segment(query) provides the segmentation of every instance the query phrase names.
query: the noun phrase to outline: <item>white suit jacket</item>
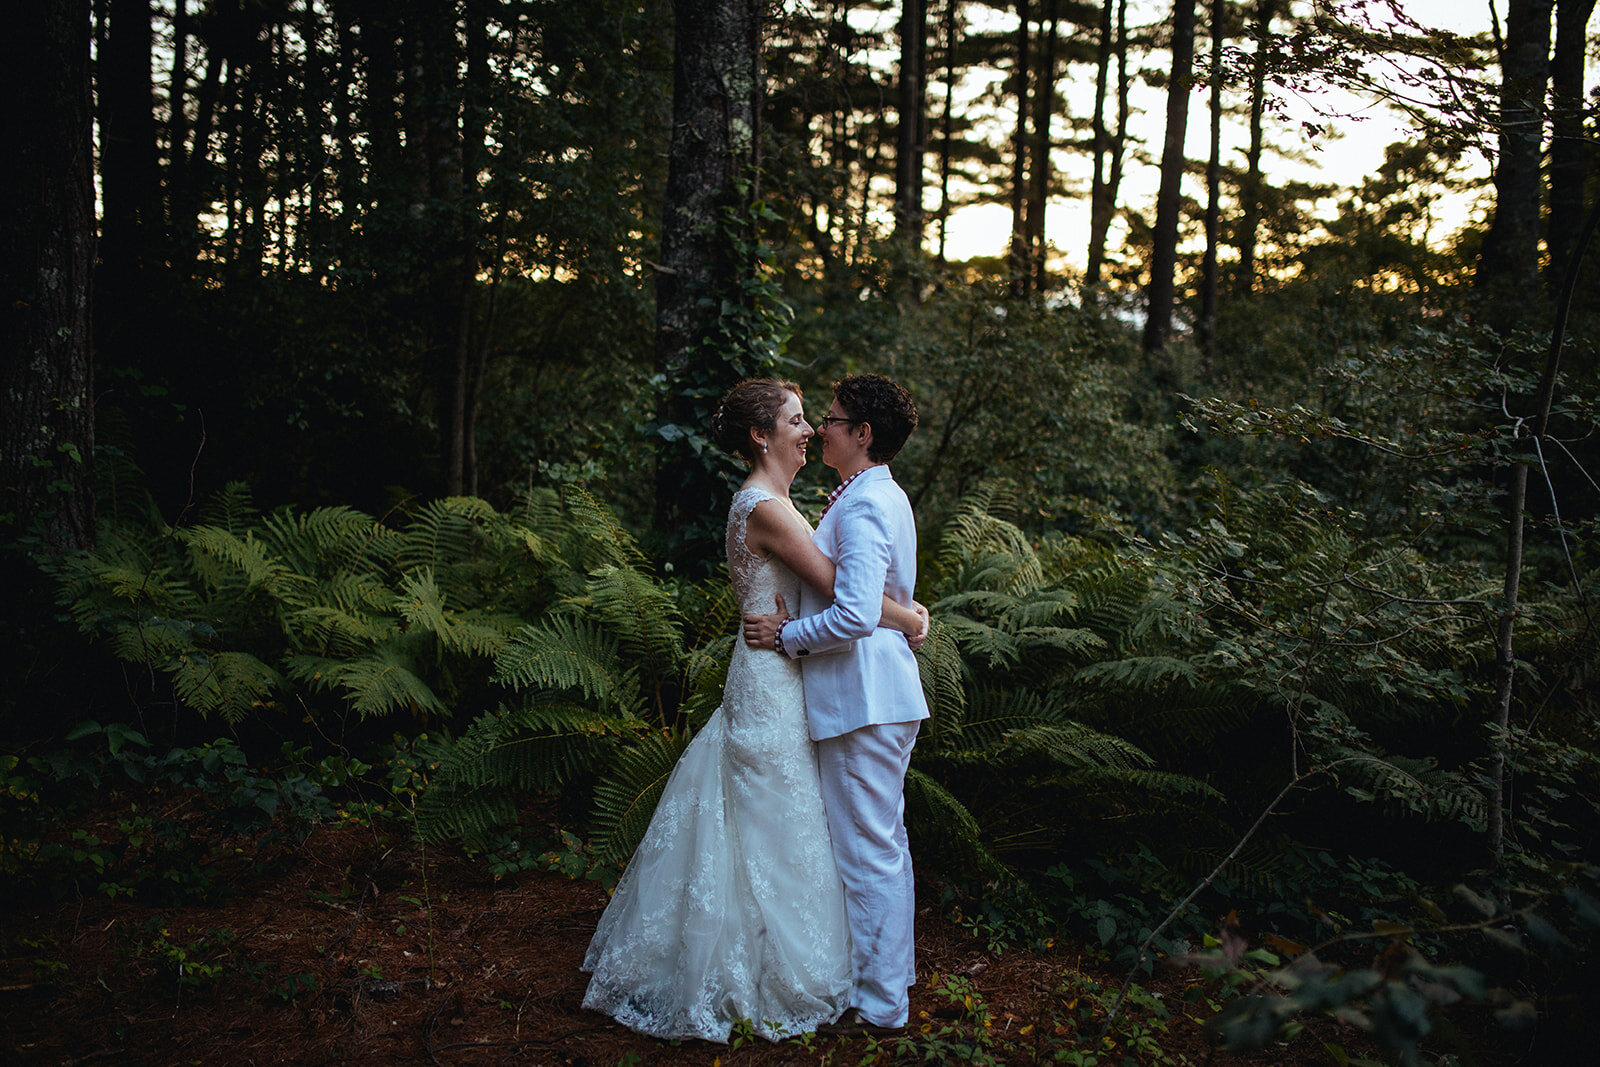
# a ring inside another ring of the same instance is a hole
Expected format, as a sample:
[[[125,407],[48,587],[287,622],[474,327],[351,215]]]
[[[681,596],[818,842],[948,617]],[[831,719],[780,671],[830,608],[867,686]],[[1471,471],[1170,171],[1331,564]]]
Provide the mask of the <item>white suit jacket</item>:
[[[814,741],[838,736],[867,725],[921,720],[929,715],[914,654],[900,631],[879,627],[884,593],[904,605],[912,601],[916,572],[916,532],[909,500],[883,464],[867,468],[846,488],[819,523],[812,540],[837,568],[832,602],[803,583],[797,618],[784,629],[785,655],[801,660],[810,733]]]

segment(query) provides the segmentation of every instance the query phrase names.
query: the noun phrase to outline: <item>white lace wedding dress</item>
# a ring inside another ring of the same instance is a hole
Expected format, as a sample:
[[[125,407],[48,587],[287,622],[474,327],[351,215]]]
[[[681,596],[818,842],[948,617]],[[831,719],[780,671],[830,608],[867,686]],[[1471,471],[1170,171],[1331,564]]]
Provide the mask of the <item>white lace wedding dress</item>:
[[[850,944],[841,883],[833,860],[814,751],[808,735],[799,667],[792,660],[736,642],[722,704],[685,750],[667,782],[645,836],[623,874],[588,949],[582,969],[592,973],[583,1006],[609,1014],[636,1031],[664,1038],[694,1037],[726,1043],[735,1020],[748,1019],[757,1034],[773,1040],[809,1031],[844,1011],[850,988]],[[799,580],[779,560],[761,558],[745,546],[745,526],[750,510],[771,494],[749,487],[734,494],[727,527],[728,564],[742,611],[773,612],[778,592],[790,607],[799,604]]]

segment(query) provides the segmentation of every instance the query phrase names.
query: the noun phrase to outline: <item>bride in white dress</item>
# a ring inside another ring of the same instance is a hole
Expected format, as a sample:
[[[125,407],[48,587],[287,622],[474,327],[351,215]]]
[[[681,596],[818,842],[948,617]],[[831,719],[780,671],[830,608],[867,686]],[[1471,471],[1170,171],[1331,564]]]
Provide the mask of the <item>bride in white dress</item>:
[[[647,830],[598,925],[582,967],[592,975],[583,1003],[646,1035],[727,1042],[734,1022],[747,1019],[756,1033],[771,1040],[804,1033],[838,1017],[847,1005],[851,986],[850,943],[844,903],[821,797],[816,758],[807,727],[800,667],[792,659],[735,642],[722,704],[688,746],[672,772]],[[742,612],[769,613],[797,604],[801,579],[824,591],[833,589],[833,565],[810,543],[810,527],[787,495],[814,432],[803,414],[797,385],[758,378],[740,383],[726,396],[711,429],[718,444],[750,461],[751,473],[732,501],[725,535],[729,569]],[[926,632],[926,616],[885,598],[884,624],[918,638]]]

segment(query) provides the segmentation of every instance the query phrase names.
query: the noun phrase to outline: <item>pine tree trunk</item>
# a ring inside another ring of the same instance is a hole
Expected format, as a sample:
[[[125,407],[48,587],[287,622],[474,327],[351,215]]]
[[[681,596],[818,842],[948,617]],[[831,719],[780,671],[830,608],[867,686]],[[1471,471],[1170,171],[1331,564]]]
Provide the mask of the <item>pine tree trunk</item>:
[[[1489,808],[1486,824],[1491,855],[1497,860],[1503,855],[1506,829],[1506,778],[1511,710],[1516,672],[1514,637],[1523,559],[1526,498],[1530,467],[1544,452],[1568,318],[1571,312],[1583,258],[1600,225],[1600,198],[1591,207],[1574,244],[1557,298],[1554,321],[1537,392],[1532,400],[1530,414],[1517,422],[1519,430],[1531,422],[1531,438],[1520,457],[1514,456],[1507,508],[1507,542],[1506,565],[1495,643],[1497,688],[1495,710],[1496,741],[1490,757]]]
[[[1031,79],[1030,66],[1029,0],[1015,0],[1019,23],[1014,46],[1015,58],[1014,84],[1016,103],[1016,117],[1012,148],[1012,176],[1010,194],[1012,225],[1009,264],[1010,292],[1012,296],[1026,295],[1029,287],[1028,251],[1026,221],[1029,96]]]
[[[1185,163],[1184,147],[1192,73],[1195,24],[1194,0],[1176,0],[1173,14],[1172,63],[1167,98],[1166,123],[1147,297],[1147,319],[1143,336],[1143,349],[1148,354],[1160,350],[1170,340],[1175,297],[1176,255],[1180,224],[1181,184]]]
[[[98,59],[101,202],[103,206],[99,248],[101,263],[96,281],[99,344],[104,348],[120,347],[124,339],[142,331],[134,319],[153,302],[153,280],[166,261],[160,245],[164,228],[154,109],[152,59],[154,41],[151,0],[108,0],[105,45]]]
[[[1055,97],[1058,33],[1057,0],[1047,0],[1045,19],[1047,23],[1046,36],[1034,96],[1033,143],[1029,199],[1026,215],[1027,243],[1033,286],[1036,291],[1044,292],[1047,281],[1044,232],[1051,177],[1051,132]]]
[[[941,131],[939,161],[940,191],[940,204],[938,216],[938,229],[937,262],[942,265],[946,263],[946,242],[948,221],[951,213],[950,184],[953,156],[954,121],[953,92],[957,76],[955,62],[957,0],[946,0],[942,34],[943,44],[944,96],[941,117]]]
[[[1202,290],[1197,342],[1200,347],[1202,372],[1209,375],[1214,363],[1218,305],[1218,253],[1220,212],[1222,103],[1221,98],[1223,41],[1225,30],[1225,0],[1213,0],[1210,16],[1211,70],[1209,93],[1209,149],[1206,173],[1207,201],[1204,226],[1205,240],[1201,285]]]
[[[1546,88],[1548,81],[1553,0],[1511,0],[1507,14],[1507,37],[1503,53],[1499,116],[1498,157],[1494,173],[1495,201],[1492,222],[1484,239],[1474,283],[1489,325],[1504,333],[1525,320],[1529,309],[1538,308],[1543,291],[1539,276],[1539,234],[1541,195],[1541,170]]]
[[[729,217],[747,217],[756,157],[761,79],[759,53],[762,0],[675,0],[673,123],[662,233],[661,271],[657,279],[656,362],[664,381],[656,487],[656,528],[666,534],[668,557],[702,571],[720,554],[704,529],[707,518],[725,514],[726,492],[710,457],[697,450],[723,391],[760,367],[749,356],[722,343],[722,308],[749,310],[744,282],[753,275],[752,241],[728,239]]]
[[[424,277],[431,315],[428,353],[435,375],[437,416],[440,438],[441,489],[447,496],[463,495],[466,485],[466,414],[470,358],[471,284],[476,268],[467,239],[461,119],[459,28],[453,4],[418,13],[413,21],[416,43],[415,81],[409,87],[410,142],[420,144],[419,162],[425,163],[424,184],[419,202],[425,205],[423,251],[414,269]]]
[[[907,250],[920,249],[923,236],[923,159],[926,146],[922,135],[925,124],[925,60],[927,25],[925,0],[903,0],[900,27],[901,48],[898,87],[898,115],[894,213],[897,238]]]
[[[1233,291],[1246,296],[1253,291],[1256,271],[1256,249],[1261,218],[1263,131],[1266,78],[1272,50],[1272,25],[1280,0],[1258,0],[1255,10],[1254,47],[1250,70],[1250,116],[1246,171],[1240,192],[1241,217],[1237,233],[1239,263]]]
[[[59,551],[93,545],[95,504],[90,485],[94,448],[94,396],[90,315],[95,233],[89,62],[90,14],[89,0],[32,0],[15,8],[0,42],[0,87],[10,115],[8,158],[0,173],[0,196],[7,207],[0,220],[0,425],[0,541],[38,530],[48,551]],[[23,595],[19,584],[7,580],[7,599]]]
[[[1126,62],[1126,0],[1103,0],[1098,31],[1096,89],[1093,123],[1093,169],[1090,204],[1090,236],[1086,260],[1085,283],[1091,290],[1101,282],[1107,240],[1117,198],[1128,109]],[[1115,138],[1110,135],[1105,116],[1106,102],[1110,92],[1111,58],[1117,58],[1118,83],[1119,127]]]
[[[1583,216],[1585,177],[1595,154],[1585,135],[1585,64],[1588,26],[1597,0],[1556,0],[1556,40],[1550,75],[1553,134],[1549,154],[1549,217],[1546,229],[1549,258],[1546,283],[1553,298],[1561,285]]]

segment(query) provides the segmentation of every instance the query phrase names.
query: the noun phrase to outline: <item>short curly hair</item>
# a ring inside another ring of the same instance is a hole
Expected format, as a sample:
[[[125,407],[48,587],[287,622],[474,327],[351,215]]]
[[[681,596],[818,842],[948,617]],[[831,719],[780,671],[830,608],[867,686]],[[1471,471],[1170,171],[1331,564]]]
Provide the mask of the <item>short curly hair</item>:
[[[873,439],[867,456],[876,463],[887,463],[897,455],[918,423],[918,414],[911,396],[904,388],[885,376],[867,373],[846,376],[834,384],[834,396],[845,412],[854,419],[872,426]]]
[[[724,451],[754,462],[757,452],[748,432],[753,428],[769,432],[775,431],[777,415],[792,395],[797,398],[804,398],[800,386],[793,381],[773,379],[745,379],[729,390],[711,421],[711,439]]]

